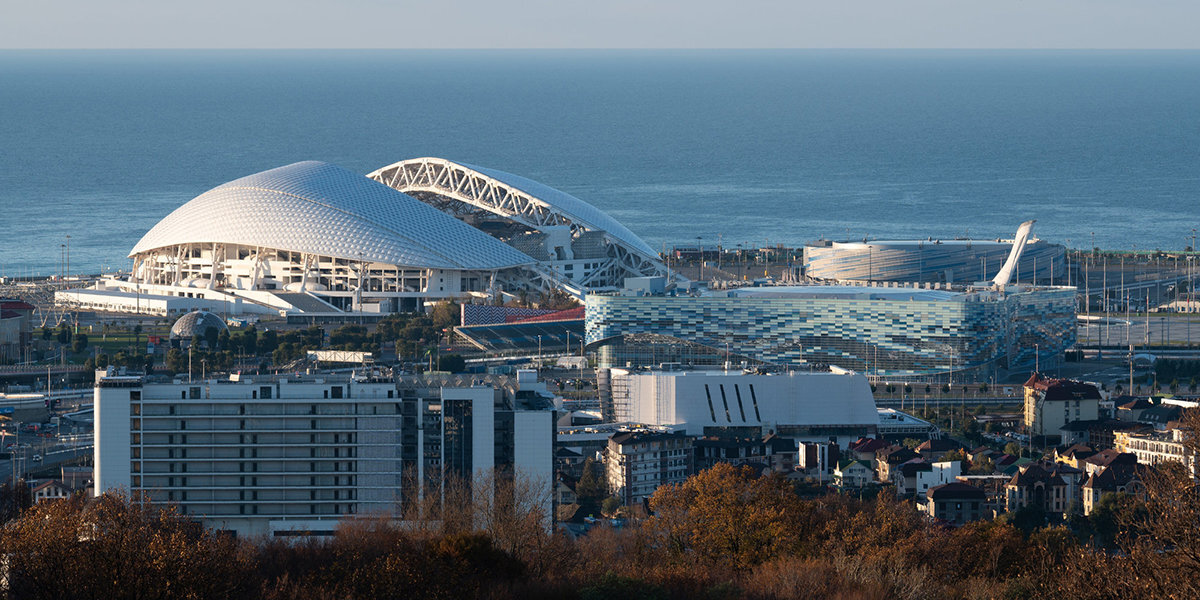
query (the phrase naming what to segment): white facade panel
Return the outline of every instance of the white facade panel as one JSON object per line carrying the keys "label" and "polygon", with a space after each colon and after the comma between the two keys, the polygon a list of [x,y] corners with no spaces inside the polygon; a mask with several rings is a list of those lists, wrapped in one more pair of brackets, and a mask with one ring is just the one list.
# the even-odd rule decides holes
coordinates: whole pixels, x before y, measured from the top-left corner
{"label": "white facade panel", "polygon": [[614,368],[612,377],[628,381],[628,393],[620,397],[614,396],[614,401],[628,404],[617,408],[618,413],[625,411],[634,421],[654,425],[683,427],[689,435],[703,435],[705,427],[761,427],[764,433],[788,427],[847,426],[878,427],[879,419],[867,378],[860,374],[798,373],[775,375],[751,375],[713,371],[694,371],[674,373],[634,373]]}
{"label": "white facade panel", "polygon": [[141,392],[140,388],[122,387],[104,387],[96,386],[94,390],[94,488],[96,495],[109,490],[122,490],[129,491],[131,487],[131,466],[129,455],[131,426],[130,395],[131,391]]}

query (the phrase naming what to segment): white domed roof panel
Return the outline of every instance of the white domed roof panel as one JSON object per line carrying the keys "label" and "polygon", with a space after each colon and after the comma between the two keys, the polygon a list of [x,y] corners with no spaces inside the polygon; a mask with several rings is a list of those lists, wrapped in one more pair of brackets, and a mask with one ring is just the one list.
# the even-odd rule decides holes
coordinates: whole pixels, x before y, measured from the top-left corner
{"label": "white domed roof panel", "polygon": [[453,217],[400,192],[335,165],[310,160],[254,174],[220,186],[188,202],[159,222],[132,248],[131,256],[155,249],[187,243],[218,243],[239,244],[415,267],[457,269],[497,269],[534,263],[530,257]]}

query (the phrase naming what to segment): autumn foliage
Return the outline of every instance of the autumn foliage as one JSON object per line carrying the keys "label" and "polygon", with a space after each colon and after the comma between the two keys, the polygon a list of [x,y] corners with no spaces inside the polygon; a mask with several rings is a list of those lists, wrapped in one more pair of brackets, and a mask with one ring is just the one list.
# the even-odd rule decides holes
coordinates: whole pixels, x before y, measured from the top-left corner
{"label": "autumn foliage", "polygon": [[[1195,527],[1200,502],[1188,478],[1166,471],[1161,480],[1148,482],[1147,509],[1128,513],[1121,531],[1143,531],[1142,536],[1118,535],[1117,548],[1098,547],[1062,526],[1025,532],[1001,520],[951,528],[930,523],[907,502],[886,495],[865,499],[834,495],[805,500],[793,492],[792,482],[778,475],[758,476],[752,471],[721,464],[675,486],[662,487],[649,502],[654,515],[618,528],[602,525],[577,539],[547,529],[542,518],[520,501],[446,502],[435,520],[361,519],[347,523],[330,539],[281,538],[241,539],[205,530],[170,508],[152,507],[114,494],[86,500],[78,497],[35,506],[0,530],[6,595],[11,598],[260,598],[270,600],[409,598],[420,599],[551,598],[590,600],[835,598],[840,599],[1198,597],[1200,536]],[[472,517],[454,519],[449,511]]]}

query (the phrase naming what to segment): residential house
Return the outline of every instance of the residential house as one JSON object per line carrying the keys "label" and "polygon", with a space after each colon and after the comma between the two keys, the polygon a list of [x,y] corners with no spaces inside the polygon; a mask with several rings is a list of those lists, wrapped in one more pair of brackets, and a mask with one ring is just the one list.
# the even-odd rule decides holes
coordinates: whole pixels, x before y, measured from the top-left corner
{"label": "residential house", "polygon": [[1123,421],[1130,422],[1135,422],[1139,421],[1143,411],[1155,405],[1147,398],[1139,397],[1123,396],[1113,400],[1116,406],[1116,418]]}
{"label": "residential house", "polygon": [[1164,431],[1169,428],[1171,423],[1179,421],[1182,415],[1183,409],[1181,406],[1169,404],[1161,404],[1145,409],[1138,418],[1138,422],[1152,427],[1158,431]]}
{"label": "residential house", "polygon": [[920,471],[916,473],[916,491],[917,495],[923,495],[934,487],[948,483],[955,482],[962,473],[962,461],[939,461],[931,463],[931,469],[927,471]]}
{"label": "residential house", "polygon": [[1110,466],[1122,465],[1131,466],[1138,463],[1136,454],[1122,452],[1116,449],[1105,449],[1083,460],[1081,467],[1087,476],[1097,473]]}
{"label": "residential house", "polygon": [[31,495],[33,503],[36,504],[44,501],[65,498],[69,497],[74,494],[76,490],[58,480],[51,479],[41,483],[32,488]]}
{"label": "residential house", "polygon": [[1057,462],[1069,465],[1076,468],[1081,468],[1081,462],[1097,453],[1095,449],[1083,443],[1077,443],[1065,448],[1056,448],[1051,454],[1052,458]]}
{"label": "residential house", "polygon": [[896,466],[920,457],[917,453],[903,446],[895,445],[879,449],[876,453],[875,462],[876,475],[879,481],[886,482],[894,480],[891,470]]}
{"label": "residential house", "polygon": [[878,451],[891,445],[887,442],[878,438],[870,438],[864,437],[850,443],[847,447],[847,457],[857,460],[862,460],[870,462],[874,461]]}
{"label": "residential house", "polygon": [[1030,506],[1039,508],[1049,515],[1063,516],[1069,508],[1070,491],[1068,483],[1057,474],[1052,472],[1039,463],[1031,463],[1020,468],[1005,486],[1006,511],[1013,512]]}
{"label": "residential house", "polygon": [[559,506],[564,506],[577,503],[578,499],[576,492],[577,479],[566,473],[558,472],[556,476],[555,489],[555,503]]}
{"label": "residential house", "polygon": [[986,493],[981,489],[964,483],[952,482],[932,487],[928,490],[924,504],[920,504],[932,519],[960,526],[972,521],[980,520],[985,518],[984,506],[986,502]]}
{"label": "residential house", "polygon": [[963,446],[958,442],[948,438],[941,439],[929,439],[917,446],[916,451],[924,459],[936,462],[942,459],[948,454],[952,452],[963,450]]}
{"label": "residential house", "polygon": [[924,493],[925,489],[920,489],[919,478],[920,474],[931,472],[933,468],[932,463],[918,457],[890,468],[891,480],[895,486],[897,495],[913,495],[924,496],[918,493],[918,489]]}
{"label": "residential house", "polygon": [[864,461],[854,460],[843,460],[838,466],[834,473],[834,485],[841,488],[862,488],[873,482],[874,478],[874,471],[868,463]]}
{"label": "residential house", "polygon": [[1082,487],[1083,508],[1085,515],[1091,515],[1105,494],[1114,493],[1140,494],[1144,489],[1143,480],[1146,470],[1152,467],[1140,465],[1117,464],[1103,469],[1091,475]]}

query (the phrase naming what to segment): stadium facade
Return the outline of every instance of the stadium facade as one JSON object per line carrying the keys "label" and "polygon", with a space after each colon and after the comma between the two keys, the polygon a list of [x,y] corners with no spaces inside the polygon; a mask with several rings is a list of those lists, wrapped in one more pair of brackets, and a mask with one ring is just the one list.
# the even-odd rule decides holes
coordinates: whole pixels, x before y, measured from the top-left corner
{"label": "stadium facade", "polygon": [[[804,274],[811,279],[845,282],[858,281],[934,283],[970,283],[985,280],[1004,262],[1013,244],[1013,240],[915,240],[847,242],[817,242],[804,246]],[[1016,270],[1014,281],[1053,283],[1066,277],[1065,247],[1034,238],[1028,240]]]}
{"label": "stadium facade", "polygon": [[736,364],[793,366],[834,366],[888,378],[927,378],[966,374],[984,378],[1016,368],[1033,367],[1039,356],[1043,367],[1058,359],[1075,341],[1074,288],[1017,286],[965,291],[879,286],[812,286],[745,288],[699,296],[647,296],[590,294],[586,299],[586,339],[602,367],[650,366],[666,362],[700,365]]}
{"label": "stadium facade", "polygon": [[128,280],[108,280],[85,298],[76,290],[63,296],[64,301],[99,309],[139,311],[161,297],[187,298],[175,310],[206,308],[229,312],[378,313],[419,310],[429,302],[468,296],[484,301],[515,298],[520,292],[563,292],[579,297],[588,291],[618,289],[625,277],[662,276],[668,272],[652,249],[620,223],[578,198],[517,175],[433,158],[398,162],[365,176],[328,163],[308,161],[268,170],[221,185],[184,204],[156,224],[132,249],[133,271]]}

